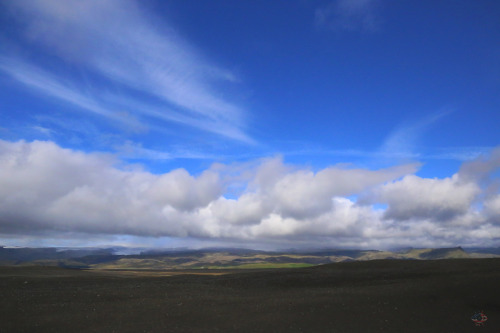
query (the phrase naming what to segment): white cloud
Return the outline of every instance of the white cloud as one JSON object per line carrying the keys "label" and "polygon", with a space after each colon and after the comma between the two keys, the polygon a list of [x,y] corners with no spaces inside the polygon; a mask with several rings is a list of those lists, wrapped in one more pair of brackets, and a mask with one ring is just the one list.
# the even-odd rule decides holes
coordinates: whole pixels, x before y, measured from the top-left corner
{"label": "white cloud", "polygon": [[198,207],[202,207],[206,206],[216,198],[221,195],[221,187],[218,175],[210,171],[206,171],[196,178],[192,177],[185,169],[177,169],[166,174],[160,175],[150,186],[145,194],[159,204],[164,206],[166,202],[171,206],[179,210],[192,210]]}
{"label": "white cloud", "polygon": [[[285,246],[387,247],[392,246],[437,246],[493,244],[498,234],[497,226],[500,213],[498,193],[486,193],[491,187],[479,174],[487,169],[477,163],[495,164],[495,158],[477,160],[452,177],[440,179],[428,179],[415,176],[416,165],[405,165],[379,170],[353,169],[334,165],[317,172],[285,164],[281,158],[264,159],[242,165],[216,165],[194,176],[182,168],[158,175],[122,164],[111,155],[81,152],[62,148],[51,142],[0,141],[0,236],[6,238],[61,238],[84,234],[97,239],[127,235],[137,237],[173,237],[179,239],[235,243],[270,244]],[[235,198],[224,197],[226,192],[235,182],[242,189]],[[366,196],[371,198],[357,201],[353,198]],[[387,203],[387,209],[373,204]],[[472,179],[483,179],[480,184]]]}
{"label": "white cloud", "polygon": [[236,200],[234,199],[227,199],[223,197],[214,202],[210,209],[214,217],[224,223],[239,225],[253,225],[258,224],[272,212],[272,207],[263,200],[261,196],[255,193],[245,193]]}
{"label": "white cloud", "polygon": [[[25,29],[24,37],[29,41],[42,47],[46,54],[50,54],[60,59],[59,68],[68,68],[68,63],[91,74],[84,79],[61,71],[49,73],[18,59],[4,58],[1,63],[1,69],[14,77],[20,82],[51,96],[58,98],[105,117],[116,117],[123,109],[140,117],[145,122],[148,116],[163,121],[174,121],[236,140],[250,143],[254,142],[244,131],[245,111],[233,102],[221,97],[220,83],[233,83],[237,81],[234,74],[209,62],[200,52],[191,46],[166,23],[161,21],[135,0],[95,0],[85,1],[69,0],[65,1],[49,0],[20,0],[2,4],[15,12],[15,16]],[[142,95],[131,102],[116,91],[133,90],[135,96]],[[93,75],[97,75],[99,79],[88,83]],[[117,89],[102,89],[103,84],[108,87]],[[147,122],[150,127],[155,122]]]}
{"label": "white cloud", "polygon": [[332,198],[338,196],[350,196],[365,191],[371,187],[416,171],[416,164],[375,171],[356,169],[345,169],[337,167],[332,167],[324,169],[316,173],[305,170],[301,170],[285,174],[275,181],[274,186],[270,189],[268,194],[277,205],[277,207],[284,216],[300,217],[313,216],[323,213],[332,209]]}
{"label": "white cloud", "polygon": [[492,175],[500,169],[500,146],[491,151],[491,153],[480,156],[473,161],[469,161],[463,164],[459,170],[459,174],[461,178],[466,180],[473,181],[481,183],[490,183],[492,180]]}
{"label": "white cloud", "polygon": [[176,223],[163,215],[162,209],[169,206],[179,210],[192,209],[205,205],[220,196],[221,185],[216,174],[208,170],[195,178],[182,169],[158,176],[142,171],[127,171],[118,169],[115,165],[116,161],[110,156],[99,154],[86,154],[63,149],[50,142],[22,142],[12,143],[1,141],[0,150],[0,215],[0,219],[5,229],[22,230],[26,228],[79,231],[99,233],[136,234],[140,235],[175,234],[179,232]]}
{"label": "white cloud", "polygon": [[340,197],[335,197],[330,199],[331,203],[330,209],[322,214],[317,216],[311,216],[299,218],[289,217],[277,214],[273,214],[264,220],[261,224],[254,226],[252,231],[255,235],[260,237],[277,236],[286,236],[294,238],[301,238],[306,239],[318,237],[327,237],[333,239],[340,237],[360,237],[363,233],[366,225],[374,222],[377,218],[377,214],[372,211],[371,208],[358,206],[348,199]]}
{"label": "white cloud", "polygon": [[498,194],[489,199],[484,203],[486,215],[487,215],[492,223],[500,225],[500,194]]}
{"label": "white cloud", "polygon": [[467,212],[479,191],[477,184],[468,182],[461,182],[457,174],[450,178],[440,179],[426,179],[418,177],[414,175],[409,175],[400,180],[383,186],[377,196],[378,201],[388,204],[388,208],[385,214],[385,218],[398,220],[421,219],[449,220]]}

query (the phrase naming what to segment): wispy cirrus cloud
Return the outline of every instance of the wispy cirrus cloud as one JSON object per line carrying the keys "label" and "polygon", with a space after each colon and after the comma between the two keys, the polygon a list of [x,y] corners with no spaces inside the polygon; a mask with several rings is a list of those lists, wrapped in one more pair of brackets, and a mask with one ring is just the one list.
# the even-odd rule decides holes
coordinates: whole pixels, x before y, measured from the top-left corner
{"label": "wispy cirrus cloud", "polygon": [[380,19],[377,10],[377,6],[378,0],[336,0],[323,7],[318,8],[315,13],[315,22],[316,26],[336,31],[351,31],[374,32],[380,29]]}
{"label": "wispy cirrus cloud", "polygon": [[[21,83],[50,96],[73,104],[85,110],[113,119],[121,114],[114,110],[128,108],[127,112],[133,114],[149,127],[158,120],[179,123],[241,142],[252,143],[252,139],[245,133],[246,111],[236,103],[222,96],[224,84],[234,84],[238,79],[232,72],[213,64],[187,42],[166,22],[161,22],[138,2],[130,0],[76,1],[35,0],[31,1],[22,0],[2,4],[12,12],[16,22],[24,27],[23,41],[36,45],[43,54],[59,60],[57,72],[39,69],[40,64],[34,65],[11,54],[2,58],[0,68]],[[85,80],[93,80],[92,85],[71,73],[71,65],[89,74]]]}
{"label": "wispy cirrus cloud", "polygon": [[68,103],[72,105],[101,116],[126,123],[131,127],[141,127],[140,123],[129,118],[128,119],[118,112],[116,112],[116,107],[98,100],[94,94],[88,91],[87,92],[79,91],[73,84],[47,72],[24,62],[2,57],[0,60],[0,69],[21,83],[47,96],[55,98]]}
{"label": "wispy cirrus cloud", "polygon": [[453,111],[447,110],[433,113],[416,121],[401,124],[398,126],[388,135],[379,149],[379,154],[388,156],[392,156],[396,158],[420,158],[424,154],[418,154],[414,151],[422,149],[417,149],[426,131],[452,112]]}
{"label": "wispy cirrus cloud", "polygon": [[[146,160],[161,160],[184,159],[215,159],[216,156],[211,154],[189,150],[185,150],[178,148],[176,148],[170,151],[158,150],[143,147],[142,144],[135,143],[131,141],[126,141],[125,143],[116,147],[116,152],[120,158],[127,160],[135,160],[139,159]],[[220,160],[222,156],[217,156]]]}

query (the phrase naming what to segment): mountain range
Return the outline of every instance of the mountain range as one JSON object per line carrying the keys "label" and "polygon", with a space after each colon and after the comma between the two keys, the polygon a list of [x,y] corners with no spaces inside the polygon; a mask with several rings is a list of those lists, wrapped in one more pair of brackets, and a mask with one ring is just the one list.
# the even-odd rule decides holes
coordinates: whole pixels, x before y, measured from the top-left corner
{"label": "mountain range", "polygon": [[[339,249],[307,250],[267,251],[232,248],[213,248],[196,250],[186,249],[133,249],[118,247],[100,248],[23,248],[0,247],[0,266],[26,266],[30,265],[45,266],[55,266],[73,268],[111,270],[162,270],[215,269],[251,269],[304,267],[337,262],[350,261],[361,261],[382,259],[419,260],[456,259],[473,258],[491,258],[500,257],[500,248],[428,248],[420,249],[410,248],[390,251]],[[124,254],[124,253],[136,252],[136,254]]]}

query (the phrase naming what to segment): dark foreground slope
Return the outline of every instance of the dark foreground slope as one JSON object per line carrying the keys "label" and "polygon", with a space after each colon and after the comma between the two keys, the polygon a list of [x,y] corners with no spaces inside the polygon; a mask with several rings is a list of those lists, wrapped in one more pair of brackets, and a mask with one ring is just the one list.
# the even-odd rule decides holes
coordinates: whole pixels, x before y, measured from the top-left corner
{"label": "dark foreground slope", "polygon": [[[134,276],[130,273],[84,271],[37,267],[0,267],[0,332],[477,332],[500,332],[500,259],[459,259],[453,260],[419,261],[381,260],[339,263],[303,269],[244,272],[217,276],[183,275],[160,277],[144,272]],[[476,310],[484,310],[489,318],[485,327],[475,327],[470,318]]]}

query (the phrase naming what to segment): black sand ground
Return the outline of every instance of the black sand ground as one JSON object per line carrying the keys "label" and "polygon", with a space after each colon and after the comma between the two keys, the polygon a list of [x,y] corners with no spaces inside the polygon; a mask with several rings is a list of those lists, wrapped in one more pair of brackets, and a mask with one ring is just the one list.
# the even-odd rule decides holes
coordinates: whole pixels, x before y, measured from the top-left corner
{"label": "black sand ground", "polygon": [[[500,332],[500,259],[460,259],[432,261],[405,261],[387,260],[341,263],[302,269],[262,271],[213,276],[192,275],[156,276],[109,273],[34,267],[0,267],[0,332],[334,332]],[[484,327],[475,327],[470,317],[478,310],[483,310],[489,318]]]}

